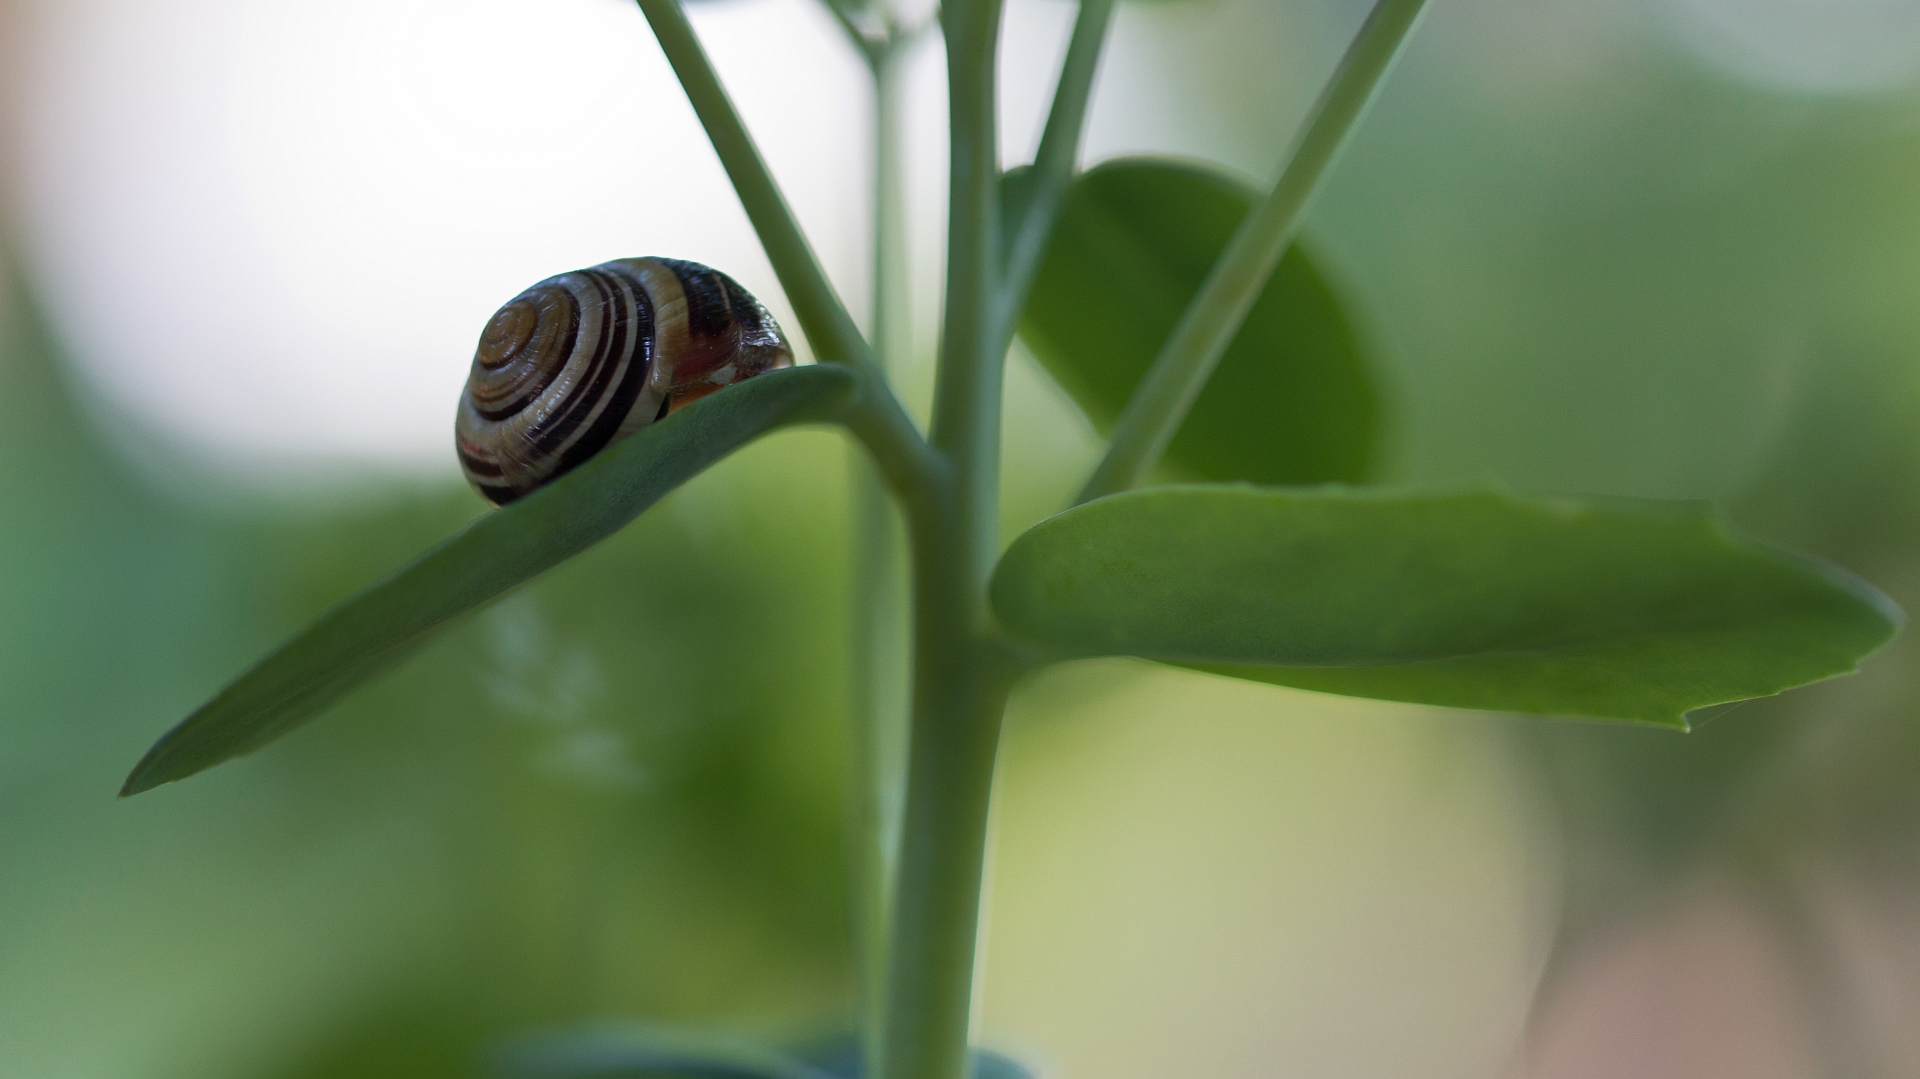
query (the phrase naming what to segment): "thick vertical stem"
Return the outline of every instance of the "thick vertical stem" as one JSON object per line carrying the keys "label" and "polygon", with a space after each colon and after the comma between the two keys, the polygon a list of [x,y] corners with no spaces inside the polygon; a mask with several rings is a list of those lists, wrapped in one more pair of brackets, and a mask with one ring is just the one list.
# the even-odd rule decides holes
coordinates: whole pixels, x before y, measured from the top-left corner
{"label": "thick vertical stem", "polygon": [[989,803],[1001,718],[1014,670],[990,639],[984,583],[998,546],[998,481],[1003,350],[993,347],[993,305],[999,274],[998,164],[995,69],[1001,0],[947,0],[941,12],[948,54],[952,146],[946,296],[931,440],[948,469],[946,489],[936,492],[928,512],[911,514],[914,602],[913,716],[910,737],[905,813],[894,894],[881,1079],[965,1079]]}
{"label": "thick vertical stem", "polygon": [[[952,0],[942,9],[948,56],[951,142],[946,300],[930,441],[952,461],[964,510],[970,583],[983,584],[997,547],[1000,410],[1005,350],[993,348],[993,303],[1000,274],[996,62],[1001,0]],[[982,597],[971,604],[977,614],[984,612]]]}
{"label": "thick vertical stem", "polygon": [[[981,641],[955,638],[937,615],[919,620],[920,637],[935,647],[920,649],[916,671],[915,718],[909,755],[906,813],[895,900],[886,1033],[880,1075],[886,1079],[966,1079],[988,814],[1001,721],[1013,672]],[[950,578],[964,567],[937,554],[920,560],[919,579]]]}

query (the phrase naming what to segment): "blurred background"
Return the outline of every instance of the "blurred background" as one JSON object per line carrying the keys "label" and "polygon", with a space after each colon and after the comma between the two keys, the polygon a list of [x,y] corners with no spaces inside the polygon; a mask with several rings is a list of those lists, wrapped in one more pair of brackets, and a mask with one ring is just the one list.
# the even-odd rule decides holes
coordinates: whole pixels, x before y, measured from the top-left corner
{"label": "blurred background", "polygon": [[[786,316],[769,268],[637,10],[617,0],[0,0],[0,378],[0,1074],[41,1079],[463,1077],[498,1038],[577,1021],[648,1020],[798,1039],[845,1026],[852,1009],[844,835],[847,447],[823,430],[781,433],[713,469],[606,544],[479,615],[294,738],[184,784],[118,803],[117,783],[154,737],[289,632],[482,512],[452,461],[450,417],[478,329],[498,304],[547,274],[624,255],[667,254],[721,266]],[[1066,1077],[1884,1077],[1920,1075],[1920,692],[1911,645],[1899,641],[1854,678],[1719,712],[1692,735],[1351,701],[1114,661],[1057,668],[1022,689],[1008,730],[992,859],[984,1035]],[[1360,313],[1394,412],[1388,482],[1716,499],[1757,535],[1832,558],[1920,610],[1920,0],[1437,0],[1311,215],[1310,231]],[[1146,151],[1205,157],[1265,177],[1368,5],[1356,0],[1193,0],[1122,8],[1089,119],[1088,160]],[[870,102],[863,70],[812,0],[715,0],[694,18],[844,296],[865,309]],[[1008,535],[1058,508],[1099,450],[1085,423],[1017,348],[1007,398]],[[944,72],[932,41],[915,54],[912,145],[918,360],[903,382],[924,408],[939,288]],[[1003,71],[1007,161],[1029,156],[1074,9],[1062,0],[1010,0]]]}

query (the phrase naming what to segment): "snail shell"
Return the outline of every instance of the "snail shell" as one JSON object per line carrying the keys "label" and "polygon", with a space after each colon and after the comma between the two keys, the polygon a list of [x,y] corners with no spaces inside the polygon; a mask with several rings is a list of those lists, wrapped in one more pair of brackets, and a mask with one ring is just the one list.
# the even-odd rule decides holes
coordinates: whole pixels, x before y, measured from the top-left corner
{"label": "snail shell", "polygon": [[793,362],[788,344],[768,311],[728,276],[696,262],[634,257],[554,276],[527,289],[496,313],[483,332],[456,418],[457,453],[468,480],[490,502],[502,506],[561,476],[610,445],[687,404],[735,382]]}

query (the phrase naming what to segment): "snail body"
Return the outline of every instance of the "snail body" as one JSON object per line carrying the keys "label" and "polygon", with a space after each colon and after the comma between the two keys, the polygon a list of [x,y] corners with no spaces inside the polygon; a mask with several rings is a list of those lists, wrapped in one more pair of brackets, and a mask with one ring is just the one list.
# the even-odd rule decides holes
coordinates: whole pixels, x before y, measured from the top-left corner
{"label": "snail body", "polygon": [[740,380],[792,363],[791,349],[767,310],[727,275],[697,263],[650,257],[621,259],[548,278],[521,293],[495,314],[482,334],[455,421],[459,460],[469,481],[490,503],[505,505],[566,473],[607,447],[676,409]]}

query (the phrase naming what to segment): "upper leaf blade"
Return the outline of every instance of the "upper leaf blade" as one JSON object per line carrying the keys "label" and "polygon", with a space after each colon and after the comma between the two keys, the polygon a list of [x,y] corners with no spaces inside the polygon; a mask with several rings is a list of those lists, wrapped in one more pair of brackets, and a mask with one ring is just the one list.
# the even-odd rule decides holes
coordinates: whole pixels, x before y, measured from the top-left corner
{"label": "upper leaf blade", "polygon": [[[1241,221],[1260,196],[1250,184],[1211,168],[1161,159],[1126,159],[1104,163],[1077,178],[1070,190],[1020,323],[1020,334],[1053,378],[1074,398],[1102,434],[1107,433]],[[1374,466],[1382,404],[1344,303],[1306,250],[1297,243],[1284,257],[1166,453],[1165,462],[1198,479],[1284,484],[1362,481]],[[1026,179],[1016,170],[1006,179],[1005,202],[1019,204]]]}
{"label": "upper leaf blade", "polygon": [[1593,503],[1521,499],[1500,492],[1401,496],[1331,488],[1289,491],[1235,486],[1183,486],[1141,490],[1099,499],[1044,522],[1013,543],[991,581],[994,609],[1011,634],[1063,656],[1133,655],[1328,692],[1463,707],[1621,719],[1682,726],[1691,709],[1770,694],[1854,670],[1858,660],[1890,639],[1903,617],[1886,597],[1837,568],[1774,550],[1735,534],[1705,506],[1688,503]]}
{"label": "upper leaf blade", "polygon": [[122,790],[123,797],[180,779],[260,747],[288,732],[356,686],[400,661],[453,618],[478,607],[611,535],[681,483],[759,435],[778,427],[833,418],[857,393],[857,376],[836,364],[763,374],[707,397],[618,443],[554,483],[483,517],[400,572],[341,604],[230,685],[161,738],[134,768]]}

